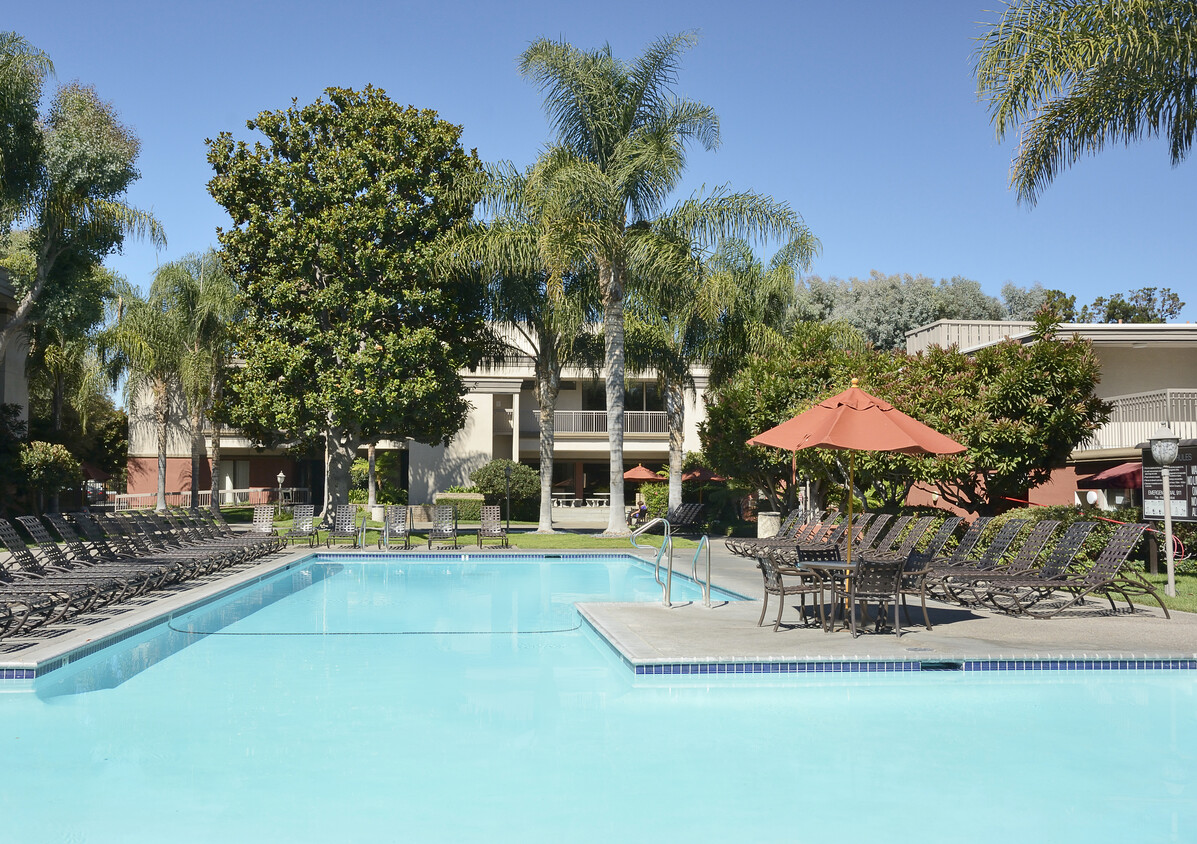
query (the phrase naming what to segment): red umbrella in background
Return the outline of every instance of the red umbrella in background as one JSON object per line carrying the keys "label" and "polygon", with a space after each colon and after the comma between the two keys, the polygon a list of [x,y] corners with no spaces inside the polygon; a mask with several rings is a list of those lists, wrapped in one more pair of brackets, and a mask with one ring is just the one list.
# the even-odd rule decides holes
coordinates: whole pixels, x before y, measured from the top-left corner
{"label": "red umbrella in background", "polygon": [[641,482],[647,481],[652,482],[662,482],[668,480],[640,465],[625,472],[623,476],[625,480]]}
{"label": "red umbrella in background", "polygon": [[878,451],[908,454],[954,454],[967,450],[964,446],[897,410],[891,405],[859,389],[855,377],[850,389],[825,400],[791,419],[748,440],[749,444],[781,448],[795,452],[806,448],[826,448],[849,451],[849,477],[847,562],[851,562],[851,528],[854,475],[854,451]]}
{"label": "red umbrella in background", "polygon": [[698,481],[701,482],[723,482],[727,479],[715,474],[710,470],[702,466],[698,467],[682,474],[682,482]]}

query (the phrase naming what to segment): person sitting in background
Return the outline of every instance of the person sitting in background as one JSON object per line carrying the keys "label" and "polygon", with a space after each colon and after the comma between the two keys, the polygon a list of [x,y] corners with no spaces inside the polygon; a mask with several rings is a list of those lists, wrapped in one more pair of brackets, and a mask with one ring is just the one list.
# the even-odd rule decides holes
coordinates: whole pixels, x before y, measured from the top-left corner
{"label": "person sitting in background", "polygon": [[630,508],[628,515],[628,524],[633,527],[638,526],[647,520],[648,512],[648,508],[646,502],[642,502],[636,507]]}

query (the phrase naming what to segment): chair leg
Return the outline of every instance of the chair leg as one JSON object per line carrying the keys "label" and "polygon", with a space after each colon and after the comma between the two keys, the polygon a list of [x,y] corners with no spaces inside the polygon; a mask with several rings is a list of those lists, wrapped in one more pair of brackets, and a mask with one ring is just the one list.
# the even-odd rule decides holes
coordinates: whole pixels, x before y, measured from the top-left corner
{"label": "chair leg", "polygon": [[767,610],[769,598],[769,593],[766,591],[763,596],[761,613],[757,625],[759,627],[763,626],[763,620]]}
{"label": "chair leg", "polygon": [[920,595],[923,615],[926,628],[929,632],[933,629],[931,623],[930,623],[926,605],[926,595],[925,590],[921,590]]}
{"label": "chair leg", "polygon": [[773,632],[777,632],[780,625],[786,602],[784,592],[779,598],[779,604],[777,616],[773,628]]}

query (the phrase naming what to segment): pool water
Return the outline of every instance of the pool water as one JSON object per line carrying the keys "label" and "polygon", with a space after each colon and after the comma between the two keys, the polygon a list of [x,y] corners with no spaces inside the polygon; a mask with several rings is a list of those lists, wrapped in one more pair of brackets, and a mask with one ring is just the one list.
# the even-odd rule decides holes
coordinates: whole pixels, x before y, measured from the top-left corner
{"label": "pool water", "polygon": [[[1187,671],[638,678],[575,616],[572,601],[660,599],[650,569],[624,558],[482,564],[472,561],[335,562],[305,566],[39,679],[33,687],[1,694],[0,842],[395,842],[824,841],[844,835],[936,841],[1192,841],[1197,835],[1197,679]],[[675,601],[694,585],[674,579]]]}

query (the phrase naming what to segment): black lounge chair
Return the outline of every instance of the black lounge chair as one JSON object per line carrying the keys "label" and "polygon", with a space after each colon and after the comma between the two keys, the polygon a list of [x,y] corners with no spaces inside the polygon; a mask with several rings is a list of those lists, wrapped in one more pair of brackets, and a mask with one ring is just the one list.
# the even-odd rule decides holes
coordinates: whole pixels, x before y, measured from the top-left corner
{"label": "black lounge chair", "polygon": [[672,532],[677,532],[700,528],[702,524],[700,520],[704,505],[695,503],[685,503],[667,512],[666,519],[669,523]]}
{"label": "black lounge chair", "polygon": [[478,548],[482,547],[484,538],[496,538],[500,540],[501,547],[508,547],[508,537],[501,518],[501,508],[497,506],[482,506],[480,517],[480,526],[477,532]]}
{"label": "black lounge chair", "polygon": [[457,527],[457,518],[456,507],[452,505],[435,505],[433,511],[433,522],[428,534],[428,549],[433,548],[433,541],[451,542],[450,548],[458,548]]}
{"label": "black lounge chair", "polygon": [[411,549],[411,522],[409,508],[405,505],[386,505],[384,512],[383,527],[378,542],[378,547],[393,550],[401,542],[404,550]]}

